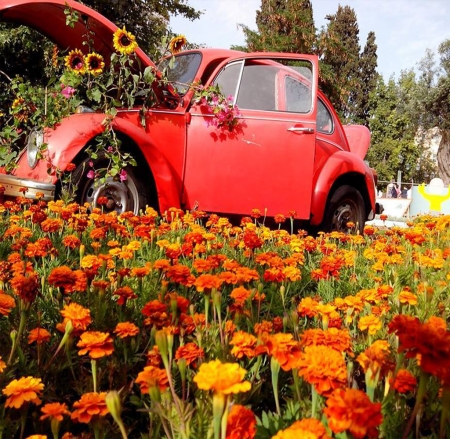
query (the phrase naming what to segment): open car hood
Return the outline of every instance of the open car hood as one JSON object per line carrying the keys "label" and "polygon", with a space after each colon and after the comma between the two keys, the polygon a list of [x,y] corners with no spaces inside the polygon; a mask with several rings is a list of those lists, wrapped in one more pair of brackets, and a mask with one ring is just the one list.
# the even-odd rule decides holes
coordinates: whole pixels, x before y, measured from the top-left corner
{"label": "open car hood", "polygon": [[[87,28],[92,32],[93,46],[94,50],[105,57],[105,61],[110,59],[111,54],[115,51],[113,44],[113,34],[118,27],[102,15],[90,8],[72,0],[1,0],[0,5],[0,21],[9,22],[24,25],[34,29],[46,36],[62,50],[67,50],[79,49],[87,53],[87,45],[82,44],[86,39]],[[73,28],[66,24],[66,16],[64,11],[69,8],[79,13],[78,21]],[[150,66],[155,67],[153,62],[149,58],[141,49],[137,49],[136,54],[143,68]]]}

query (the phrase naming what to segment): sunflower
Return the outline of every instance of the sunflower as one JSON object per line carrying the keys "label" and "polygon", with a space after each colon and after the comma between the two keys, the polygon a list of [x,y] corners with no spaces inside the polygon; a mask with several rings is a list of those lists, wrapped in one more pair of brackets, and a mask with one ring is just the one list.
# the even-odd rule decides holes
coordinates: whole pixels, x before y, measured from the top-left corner
{"label": "sunflower", "polygon": [[119,53],[128,55],[134,52],[138,46],[137,42],[135,40],[135,36],[130,33],[123,27],[123,29],[117,29],[113,36],[113,43],[114,47]]}
{"label": "sunflower", "polygon": [[171,39],[170,43],[169,44],[169,50],[172,54],[176,54],[180,52],[185,44],[187,43],[187,38],[183,35],[178,35]]}
{"label": "sunflower", "polygon": [[66,67],[75,73],[80,75],[85,73],[85,66],[83,53],[79,49],[75,49],[75,50],[70,51],[68,55],[64,58],[64,62]]}
{"label": "sunflower", "polygon": [[89,53],[85,58],[85,65],[86,71],[94,76],[96,76],[102,73],[105,65],[103,57],[99,54],[95,53]]}

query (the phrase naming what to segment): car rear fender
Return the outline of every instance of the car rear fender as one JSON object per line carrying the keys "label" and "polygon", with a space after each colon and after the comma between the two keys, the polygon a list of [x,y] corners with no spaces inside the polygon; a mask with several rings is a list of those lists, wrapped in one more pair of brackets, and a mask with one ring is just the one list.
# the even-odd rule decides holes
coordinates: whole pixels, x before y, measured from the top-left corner
{"label": "car rear fender", "polygon": [[315,180],[311,206],[311,216],[310,223],[313,225],[320,225],[322,221],[327,203],[336,189],[344,184],[352,186],[358,190],[362,195],[366,205],[366,211],[369,215],[371,211],[375,212],[375,188],[372,171],[366,163],[354,154],[346,151],[341,151],[332,155],[321,169]]}
{"label": "car rear fender", "polygon": [[[52,164],[59,169],[65,169],[68,163],[76,162],[77,157],[96,136],[103,132],[104,128],[103,121],[106,115],[86,113],[74,115],[66,119],[54,130],[48,131],[45,140],[48,144],[48,154]],[[150,135],[134,123],[116,116],[111,125],[117,134],[122,134],[132,140],[145,158],[148,166],[154,177],[157,189],[160,209],[162,213],[170,207],[180,207],[179,195],[182,189],[177,186],[175,177],[167,160],[155,146]],[[56,175],[53,180],[56,182]]]}

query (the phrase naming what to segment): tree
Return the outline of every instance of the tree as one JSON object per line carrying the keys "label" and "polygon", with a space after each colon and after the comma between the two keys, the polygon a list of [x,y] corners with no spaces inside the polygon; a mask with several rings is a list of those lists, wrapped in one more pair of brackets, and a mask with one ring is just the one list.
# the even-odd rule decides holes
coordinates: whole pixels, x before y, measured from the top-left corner
{"label": "tree", "polygon": [[354,10],[348,6],[342,7],[340,4],[337,11],[334,15],[329,15],[325,17],[329,22],[325,30],[322,31],[320,37],[320,44],[323,64],[328,66],[327,70],[332,72],[332,78],[323,78],[323,87],[337,110],[345,120],[351,120],[353,115],[352,111],[356,101],[360,86],[360,80],[359,73],[360,65],[359,54],[360,50],[359,39],[359,28],[357,22],[357,18]]}
{"label": "tree", "polygon": [[261,0],[261,9],[256,12],[256,22],[258,30],[257,32],[251,30],[246,26],[241,24],[246,40],[246,50],[251,51],[272,51],[287,52],[311,54],[316,52],[316,29],[314,25],[312,5],[310,0]]}
{"label": "tree", "polygon": [[354,121],[368,126],[370,114],[369,113],[369,98],[370,94],[375,88],[379,74],[377,72],[377,46],[375,42],[375,32],[369,32],[366,44],[359,60],[359,87],[354,97]]}

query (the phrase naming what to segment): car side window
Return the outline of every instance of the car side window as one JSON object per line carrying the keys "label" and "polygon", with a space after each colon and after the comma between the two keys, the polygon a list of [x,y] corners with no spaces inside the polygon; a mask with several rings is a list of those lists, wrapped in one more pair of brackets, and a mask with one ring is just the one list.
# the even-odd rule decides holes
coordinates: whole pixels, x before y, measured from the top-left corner
{"label": "car side window", "polygon": [[219,86],[220,90],[225,97],[231,96],[236,97],[237,88],[240,75],[242,67],[242,62],[239,62],[227,65],[219,74],[215,79],[214,84]]}
{"label": "car side window", "polygon": [[287,76],[285,81],[286,103],[286,110],[289,112],[304,113],[308,113],[312,107],[312,103],[311,88],[306,85],[300,81],[292,77]]}
{"label": "car side window", "polygon": [[237,105],[239,108],[256,110],[273,111],[277,110],[276,99],[276,81],[277,73],[279,69],[273,66],[254,64],[245,65],[238,94]]}
{"label": "car side window", "polygon": [[327,108],[321,100],[318,101],[317,116],[317,131],[328,134],[332,133],[334,128],[332,116]]}

